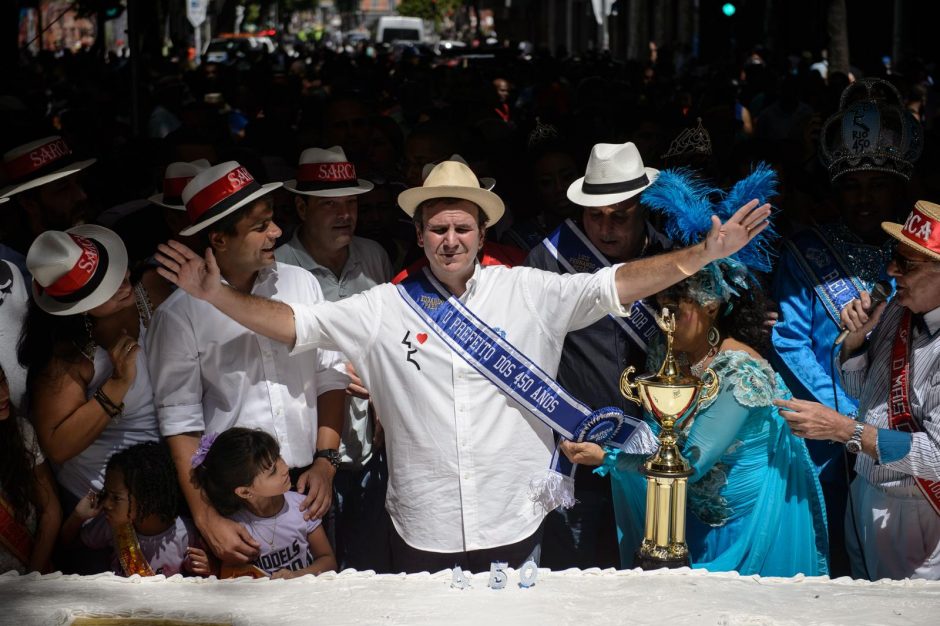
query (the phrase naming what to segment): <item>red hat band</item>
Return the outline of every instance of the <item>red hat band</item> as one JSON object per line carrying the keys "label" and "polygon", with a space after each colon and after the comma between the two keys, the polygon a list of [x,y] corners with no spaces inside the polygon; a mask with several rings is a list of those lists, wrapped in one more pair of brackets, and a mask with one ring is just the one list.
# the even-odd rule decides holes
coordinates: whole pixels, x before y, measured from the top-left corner
{"label": "red hat band", "polygon": [[934,218],[920,210],[915,206],[901,229],[901,234],[908,240],[937,254],[940,254],[940,221]]}
{"label": "red hat band", "polygon": [[48,170],[53,165],[71,155],[71,150],[61,137],[53,137],[48,141],[4,163],[4,168],[8,178],[12,181],[19,181]]}
{"label": "red hat band", "polygon": [[84,298],[93,292],[102,281],[106,273],[108,257],[105,247],[88,238],[70,234],[70,237],[81,250],[80,255],[71,269],[46,287],[39,286],[45,294],[62,302],[75,302]]}
{"label": "red hat band", "polygon": [[261,188],[261,187],[244,167],[239,166],[211,183],[193,195],[186,204],[186,209],[192,224],[211,218],[227,209]]}
{"label": "red hat band", "polygon": [[183,204],[182,199],[182,192],[185,187],[194,177],[195,175],[183,177],[165,178],[163,184],[163,202],[170,204]]}
{"label": "red hat band", "polygon": [[297,189],[301,191],[312,191],[341,188],[357,185],[358,181],[355,166],[349,162],[329,162],[325,163],[306,163],[299,166],[297,174]]}

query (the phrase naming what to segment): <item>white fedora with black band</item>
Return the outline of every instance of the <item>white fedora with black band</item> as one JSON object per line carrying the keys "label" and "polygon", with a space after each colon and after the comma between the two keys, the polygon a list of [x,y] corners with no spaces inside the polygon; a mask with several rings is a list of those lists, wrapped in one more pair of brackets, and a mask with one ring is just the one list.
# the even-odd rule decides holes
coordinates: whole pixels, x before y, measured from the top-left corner
{"label": "white fedora with black band", "polygon": [[70,148],[60,136],[50,136],[15,148],[4,154],[2,169],[7,186],[0,190],[0,196],[11,196],[43,185],[78,172],[94,163],[97,159],[76,160]]}
{"label": "white fedora with black band", "polygon": [[418,205],[427,200],[441,198],[457,198],[467,200],[478,205],[487,217],[489,226],[495,223],[504,215],[505,209],[503,201],[494,193],[481,187],[478,178],[466,164],[456,161],[444,161],[433,167],[421,186],[404,190],[398,197],[398,205],[412,218]]}
{"label": "white fedora with black band", "polygon": [[572,183],[567,190],[567,198],[578,205],[591,207],[610,206],[634,197],[651,185],[660,172],[653,168],[645,167],[638,150],[631,141],[624,144],[596,144],[592,149],[586,169],[586,174]]}
{"label": "white fedora with black band", "polygon": [[285,181],[284,186],[288,191],[299,194],[322,197],[338,197],[363,194],[373,189],[373,183],[367,180],[357,178],[355,166],[347,160],[344,150],[338,145],[327,149],[315,148],[304,150],[300,157],[296,179]]}
{"label": "white fedora with black band", "polygon": [[186,185],[200,172],[212,166],[207,159],[199,159],[191,162],[172,162],[166,168],[162,186],[162,192],[151,196],[147,199],[152,203],[173,210],[185,211],[186,207],[182,199],[182,192]]}
{"label": "white fedora with black band", "polygon": [[281,186],[281,182],[259,184],[247,170],[236,161],[228,161],[199,172],[183,189],[182,197],[191,225],[179,233],[183,236],[192,235]]}
{"label": "white fedora with black band", "polygon": [[64,231],[46,231],[39,235],[29,249],[26,262],[33,279],[32,288],[34,300],[40,308],[53,315],[71,315],[85,312],[107,302],[117,291],[124,279],[128,265],[126,248],[118,235],[109,229],[94,225],[80,225]]}

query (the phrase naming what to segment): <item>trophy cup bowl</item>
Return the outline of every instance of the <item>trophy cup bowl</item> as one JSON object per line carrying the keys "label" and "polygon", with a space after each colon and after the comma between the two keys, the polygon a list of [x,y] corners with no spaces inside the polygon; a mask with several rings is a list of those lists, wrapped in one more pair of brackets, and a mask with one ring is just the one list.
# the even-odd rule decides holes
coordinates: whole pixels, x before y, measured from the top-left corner
{"label": "trophy cup bowl", "polygon": [[665,308],[662,315],[657,317],[657,322],[667,336],[667,349],[665,359],[657,373],[638,376],[634,381],[629,380],[636,368],[628,367],[621,376],[620,389],[625,398],[643,407],[660,426],[659,449],[643,463],[643,472],[647,478],[647,500],[644,539],[636,554],[635,564],[643,569],[671,568],[691,565],[685,540],[686,493],[688,477],[694,472],[677,447],[675,429],[682,426],[695,412],[699,404],[714,397],[720,384],[713,370],[706,370],[707,383],[697,377],[685,375],[679,370],[672,349],[675,319]]}

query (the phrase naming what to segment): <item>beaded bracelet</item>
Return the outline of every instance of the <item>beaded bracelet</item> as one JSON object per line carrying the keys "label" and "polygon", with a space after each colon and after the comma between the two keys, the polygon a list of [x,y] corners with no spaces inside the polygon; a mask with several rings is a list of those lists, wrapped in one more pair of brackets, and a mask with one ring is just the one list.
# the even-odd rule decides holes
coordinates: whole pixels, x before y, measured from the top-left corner
{"label": "beaded bracelet", "polygon": [[101,406],[109,418],[114,418],[122,413],[124,409],[124,403],[122,402],[116,405],[107,395],[103,390],[103,386],[97,389],[93,397]]}

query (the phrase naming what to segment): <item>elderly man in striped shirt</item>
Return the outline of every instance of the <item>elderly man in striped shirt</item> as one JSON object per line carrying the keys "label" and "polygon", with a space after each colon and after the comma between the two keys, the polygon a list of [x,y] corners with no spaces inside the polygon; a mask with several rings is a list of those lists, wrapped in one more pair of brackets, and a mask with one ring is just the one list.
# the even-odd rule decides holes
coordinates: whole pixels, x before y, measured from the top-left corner
{"label": "elderly man in striped shirt", "polygon": [[900,243],[887,271],[897,280],[897,292],[891,303],[874,305],[866,292],[843,309],[841,322],[849,332],[841,349],[841,372],[846,391],[860,399],[859,422],[816,403],[798,400],[779,402],[795,435],[844,442],[848,450],[858,455],[845,532],[854,575],[874,580],[882,578],[909,578],[940,579],[940,206],[920,200],[903,225],[884,222],[881,227]]}

